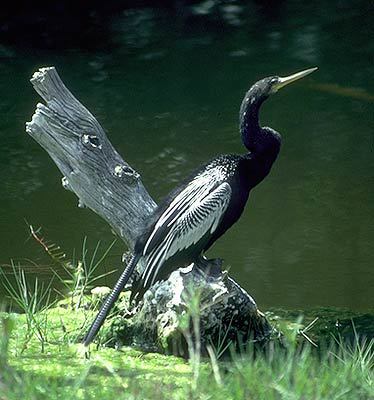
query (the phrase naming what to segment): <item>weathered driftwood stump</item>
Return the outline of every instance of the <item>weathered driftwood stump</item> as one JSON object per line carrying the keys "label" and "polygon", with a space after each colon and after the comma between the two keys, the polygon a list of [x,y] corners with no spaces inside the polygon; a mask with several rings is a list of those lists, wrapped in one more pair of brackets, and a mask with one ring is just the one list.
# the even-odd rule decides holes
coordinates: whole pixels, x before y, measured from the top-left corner
{"label": "weathered driftwood stump", "polygon": [[[145,222],[156,206],[142,183],[140,176],[114,149],[100,125],[94,117],[71,93],[62,82],[54,67],[41,69],[33,75],[31,81],[35,89],[45,101],[46,105],[39,103],[31,121],[26,124],[26,132],[46,150],[63,174],[62,182],[63,187],[75,193],[79,199],[79,206],[87,206],[105,219],[131,250]],[[129,330],[131,334],[121,334],[121,329],[117,329],[112,341],[128,342],[136,342],[144,347],[160,350],[175,348],[176,344],[183,342],[183,330],[180,325],[181,316],[190,314],[191,293],[200,298],[199,315],[199,328],[202,345],[212,342],[222,346],[222,338],[240,344],[245,343],[249,340],[267,341],[273,329],[259,310],[253,298],[225,273],[217,278],[202,276],[198,269],[192,266],[186,269],[179,269],[172,273],[168,280],[157,283],[149,290],[135,312],[123,312],[123,330]],[[118,326],[118,316],[114,321]]]}

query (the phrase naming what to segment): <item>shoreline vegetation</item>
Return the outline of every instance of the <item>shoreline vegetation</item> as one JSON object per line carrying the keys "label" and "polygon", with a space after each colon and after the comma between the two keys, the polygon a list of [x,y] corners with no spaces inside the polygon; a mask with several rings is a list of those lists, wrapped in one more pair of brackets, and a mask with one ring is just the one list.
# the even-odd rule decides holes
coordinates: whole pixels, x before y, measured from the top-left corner
{"label": "shoreline vegetation", "polygon": [[282,343],[276,342],[260,351],[251,345],[241,352],[227,351],[226,356],[220,358],[216,348],[210,347],[206,356],[199,354],[196,344],[192,344],[189,360],[178,357],[156,353],[145,353],[129,346],[118,349],[93,345],[88,356],[79,342],[84,332],[82,328],[90,321],[94,313],[84,308],[72,309],[66,300],[62,300],[53,307],[37,312],[31,325],[29,315],[1,312],[0,317],[0,399],[103,399],[155,399],[328,399],[374,399],[374,338],[362,337],[353,325],[354,339],[350,340],[332,336],[317,348],[306,341],[300,341],[300,327],[304,326],[299,319],[293,322],[283,321],[281,325],[284,336]]}
{"label": "shoreline vegetation", "polygon": [[181,312],[180,326],[187,349],[185,358],[142,350],[137,349],[141,343],[131,331],[131,324],[124,317],[128,311],[128,295],[123,293],[111,316],[104,325],[98,336],[98,344],[92,344],[88,354],[80,343],[107,290],[95,286],[99,277],[95,272],[111,250],[113,243],[106,249],[102,250],[99,243],[90,254],[85,240],[83,244],[81,260],[67,261],[65,255],[57,245],[48,244],[36,232],[34,237],[45,250],[53,262],[63,266],[65,274],[56,276],[63,284],[64,289],[56,298],[52,283],[44,285],[37,279],[32,283],[26,278],[24,270],[12,264],[12,273],[1,271],[1,279],[11,302],[0,311],[0,400],[25,399],[31,400],[52,399],[121,399],[267,399],[374,399],[374,313],[356,313],[330,308],[304,312],[298,311],[270,310],[265,315],[275,327],[274,340],[260,346],[255,343],[248,343],[240,349],[233,349],[222,331],[222,343],[212,343],[205,349],[200,348],[199,331],[199,298],[192,298],[191,307]]}

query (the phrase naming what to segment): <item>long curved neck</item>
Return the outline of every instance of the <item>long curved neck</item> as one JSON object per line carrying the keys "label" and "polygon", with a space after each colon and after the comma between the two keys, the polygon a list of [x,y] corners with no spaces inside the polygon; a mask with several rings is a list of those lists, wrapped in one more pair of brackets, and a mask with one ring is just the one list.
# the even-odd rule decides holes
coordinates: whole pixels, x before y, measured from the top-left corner
{"label": "long curved neck", "polygon": [[259,121],[259,111],[262,104],[268,96],[262,96],[254,85],[246,94],[241,105],[239,119],[242,142],[249,151],[256,153],[261,150],[266,135],[260,126]]}
{"label": "long curved neck", "polygon": [[264,157],[271,163],[275,161],[280,149],[280,135],[270,128],[260,126],[259,119],[259,113],[261,105],[269,97],[263,94],[255,84],[246,94],[241,105],[240,112],[240,131],[243,143],[250,152],[260,157]]}

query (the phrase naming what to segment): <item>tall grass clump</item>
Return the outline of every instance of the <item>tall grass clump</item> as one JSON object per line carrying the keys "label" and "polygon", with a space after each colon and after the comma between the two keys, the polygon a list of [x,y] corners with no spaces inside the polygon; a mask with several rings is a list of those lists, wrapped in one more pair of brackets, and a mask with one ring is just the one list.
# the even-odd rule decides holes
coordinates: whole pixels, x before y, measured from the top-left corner
{"label": "tall grass clump", "polygon": [[[374,399],[374,383],[373,379],[374,359],[374,339],[361,338],[357,335],[353,344],[340,340],[331,342],[325,349],[317,349],[306,340],[300,342],[296,329],[290,339],[283,339],[283,343],[274,343],[261,352],[254,351],[253,347],[240,354],[232,352],[230,361],[218,361],[211,359],[211,373],[200,374],[198,388],[199,398],[208,398],[213,395],[215,400],[240,399],[253,399],[276,400],[280,399],[331,400],[339,399],[354,400],[365,400]],[[212,387],[214,380],[216,384]]]}
{"label": "tall grass clump", "polygon": [[[46,240],[40,233],[40,229],[34,230],[30,224],[31,235],[52,260],[51,270],[54,275],[47,285],[37,277],[33,280],[26,274],[25,270],[11,261],[11,271],[0,270],[1,283],[8,295],[11,310],[15,305],[15,310],[24,315],[24,327],[18,337],[17,353],[22,354],[27,348],[34,335],[41,346],[41,352],[44,353],[46,344],[56,340],[61,344],[67,342],[71,343],[77,340],[82,336],[87,321],[91,318],[90,311],[96,307],[91,297],[85,298],[93,287],[96,281],[115,271],[110,271],[103,274],[97,274],[97,270],[103,262],[114,245],[115,240],[101,252],[99,241],[90,253],[87,244],[87,237],[83,241],[81,258],[76,258],[74,253],[72,260],[67,260],[66,255],[59,246]],[[65,334],[60,337],[55,336],[49,320],[52,315],[49,311],[56,305],[59,299],[63,299],[64,304],[69,302],[71,310],[80,311],[80,318],[83,314],[84,321],[80,329],[73,328],[74,334],[66,327],[62,319],[58,322]],[[96,298],[96,303],[101,299]],[[62,286],[62,290],[56,288]]]}
{"label": "tall grass clump", "polygon": [[112,270],[99,275],[96,274],[97,269],[101,266],[116,242],[116,240],[112,241],[110,245],[99,255],[99,251],[101,244],[99,240],[90,256],[87,244],[87,238],[85,237],[83,241],[81,259],[76,259],[75,254],[71,262],[66,262],[62,264],[63,270],[67,274],[67,278],[62,278],[56,271],[55,273],[64,286],[70,298],[72,308],[79,309],[82,305],[84,297],[94,286],[95,282],[115,272],[117,270]]}
{"label": "tall grass clump", "polygon": [[44,346],[47,340],[48,330],[47,331],[48,319],[48,315],[47,310],[54,304],[51,300],[51,288],[52,280],[47,286],[39,281],[36,276],[33,284],[29,284],[26,278],[25,272],[22,268],[18,267],[12,262],[12,273],[13,279],[10,279],[6,273],[0,269],[0,273],[3,285],[9,296],[11,303],[15,303],[19,310],[25,315],[27,327],[25,331],[23,345],[19,347],[21,353],[25,350],[33,335],[36,334],[41,346],[42,353],[44,351]]}
{"label": "tall grass clump", "polygon": [[95,282],[116,271],[112,270],[103,274],[97,275],[96,272],[106,258],[116,242],[115,238],[101,254],[99,253],[101,242],[98,241],[91,255],[87,245],[87,237],[84,237],[82,246],[81,257],[77,258],[74,251],[71,261],[66,258],[66,253],[62,250],[60,246],[55,243],[49,241],[40,235],[40,228],[36,230],[30,225],[30,229],[31,235],[35,240],[44,250],[54,263],[61,267],[65,276],[55,270],[53,272],[65,289],[65,293],[61,293],[62,297],[68,295],[70,298],[70,304],[72,308],[79,309],[87,292],[94,287]]}
{"label": "tall grass clump", "polygon": [[293,323],[282,327],[283,334],[280,339],[269,343],[260,349],[255,343],[246,345],[239,353],[231,346],[230,356],[220,360],[219,344],[211,343],[202,350],[200,332],[200,293],[192,293],[189,297],[189,301],[180,321],[180,325],[188,346],[189,362],[191,369],[191,380],[189,385],[184,388],[184,396],[191,399],[240,400],[297,400],[301,399],[310,400],[365,400],[374,399],[374,338],[361,337],[356,331],[354,340],[350,342],[342,338],[337,339],[332,337],[319,347],[307,334],[316,323],[317,318],[307,326],[303,326],[301,317]]}

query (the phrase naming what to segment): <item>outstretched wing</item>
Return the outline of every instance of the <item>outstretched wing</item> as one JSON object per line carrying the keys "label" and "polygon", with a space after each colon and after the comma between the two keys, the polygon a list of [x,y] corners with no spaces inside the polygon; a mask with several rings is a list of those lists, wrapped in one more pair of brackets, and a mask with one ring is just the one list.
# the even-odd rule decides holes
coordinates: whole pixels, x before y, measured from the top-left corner
{"label": "outstretched wing", "polygon": [[226,210],[230,200],[232,191],[229,184],[221,179],[216,179],[215,180],[211,173],[201,175],[197,177],[175,198],[160,216],[151,233],[146,243],[142,254],[146,261],[146,267],[138,284],[138,288],[143,292],[164,275],[163,266],[165,262],[177,253],[197,243],[208,233],[213,233],[217,228]]}

